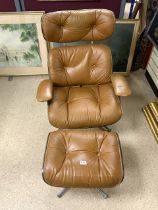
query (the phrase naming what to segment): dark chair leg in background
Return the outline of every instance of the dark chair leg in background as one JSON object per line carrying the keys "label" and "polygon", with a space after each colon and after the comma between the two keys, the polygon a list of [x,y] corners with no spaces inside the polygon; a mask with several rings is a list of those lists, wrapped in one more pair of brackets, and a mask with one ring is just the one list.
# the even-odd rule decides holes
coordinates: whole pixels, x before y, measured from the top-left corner
{"label": "dark chair leg in background", "polygon": [[97,188],[98,190],[102,195],[104,199],[107,199],[108,198],[108,194],[104,192],[104,190],[100,188]]}
{"label": "dark chair leg in background", "polygon": [[68,188],[63,188],[57,195],[58,198],[60,198],[70,189]]}
{"label": "dark chair leg in background", "polygon": [[[71,188],[63,188],[57,195],[58,198],[64,197],[62,196]],[[102,195],[104,199],[108,198],[108,194],[104,192],[105,191],[101,188],[97,188],[97,189]]]}
{"label": "dark chair leg in background", "polygon": [[103,127],[99,127],[100,129],[106,131],[111,132],[112,129],[106,126],[101,126]]}
{"label": "dark chair leg in background", "polygon": [[13,76],[9,76],[8,79],[8,81],[12,81],[13,80]]}

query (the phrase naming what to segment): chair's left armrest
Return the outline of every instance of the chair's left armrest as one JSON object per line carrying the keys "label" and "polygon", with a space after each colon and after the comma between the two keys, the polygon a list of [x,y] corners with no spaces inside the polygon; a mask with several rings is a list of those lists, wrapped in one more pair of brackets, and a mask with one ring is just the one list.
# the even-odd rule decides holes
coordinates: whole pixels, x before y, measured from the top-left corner
{"label": "chair's left armrest", "polygon": [[116,95],[119,96],[127,96],[131,95],[132,92],[130,87],[127,81],[124,76],[123,76],[119,74],[112,74],[111,79],[112,84]]}
{"label": "chair's left armrest", "polygon": [[51,100],[53,97],[53,84],[51,80],[44,80],[39,84],[36,97],[37,101],[41,102],[45,102]]}

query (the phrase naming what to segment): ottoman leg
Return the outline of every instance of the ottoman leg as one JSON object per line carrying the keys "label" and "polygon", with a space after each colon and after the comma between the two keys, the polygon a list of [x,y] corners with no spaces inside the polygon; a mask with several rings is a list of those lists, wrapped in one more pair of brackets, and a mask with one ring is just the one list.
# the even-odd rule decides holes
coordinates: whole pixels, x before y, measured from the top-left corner
{"label": "ottoman leg", "polygon": [[98,191],[101,192],[102,195],[104,199],[108,198],[108,194],[104,192],[104,190],[100,188],[98,188]]}
{"label": "ottoman leg", "polygon": [[58,198],[60,198],[67,192],[69,188],[63,188],[57,195]]}

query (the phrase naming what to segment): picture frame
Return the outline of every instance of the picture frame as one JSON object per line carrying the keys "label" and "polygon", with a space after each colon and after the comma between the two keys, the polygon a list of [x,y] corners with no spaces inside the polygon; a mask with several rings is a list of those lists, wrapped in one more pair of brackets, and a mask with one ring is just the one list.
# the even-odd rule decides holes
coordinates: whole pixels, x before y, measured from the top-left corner
{"label": "picture frame", "polygon": [[[113,72],[116,73],[120,73],[125,75],[129,75],[131,68],[135,49],[138,36],[138,31],[140,23],[141,22],[137,19],[117,19],[116,22],[115,30],[113,34],[109,39],[99,41],[95,41],[92,43],[96,44],[104,44],[109,46],[112,52],[113,62]],[[68,45],[87,44],[91,43],[90,41],[79,41],[81,42],[62,43],[64,44],[58,43],[52,43],[48,44],[51,45],[48,47],[59,47],[62,45]]]}
{"label": "picture frame", "polygon": [[147,36],[148,38],[156,48],[158,51],[158,8],[154,15],[153,19],[151,21],[147,31]]}
{"label": "picture frame", "polygon": [[85,2],[90,1],[99,1],[97,0],[38,0],[36,1],[41,1],[41,2],[45,1],[46,2],[59,2],[64,1],[68,2],[75,1],[87,1]]}
{"label": "picture frame", "polygon": [[117,19],[116,22],[115,30],[113,34],[109,39],[101,41],[97,41],[97,43],[103,43],[109,46],[112,52],[113,62],[113,72],[116,73],[120,73],[126,76],[130,74],[133,59],[135,50],[136,44],[138,38],[139,32],[140,20],[138,19]]}
{"label": "picture frame", "polygon": [[45,13],[42,11],[38,12],[18,12],[0,13],[0,31],[1,35],[0,44],[0,76],[4,76],[27,75],[37,75],[48,74],[47,59],[48,50],[47,48],[47,44],[43,37],[41,27],[41,16]]}

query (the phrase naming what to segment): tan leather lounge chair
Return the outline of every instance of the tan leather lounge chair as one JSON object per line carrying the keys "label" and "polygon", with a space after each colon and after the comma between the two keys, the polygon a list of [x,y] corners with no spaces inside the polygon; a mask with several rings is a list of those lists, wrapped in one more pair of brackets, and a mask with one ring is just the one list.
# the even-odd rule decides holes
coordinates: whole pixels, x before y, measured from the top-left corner
{"label": "tan leather lounge chair", "polygon": [[[122,114],[121,105],[118,96],[126,96],[131,93],[130,89],[124,77],[112,73],[112,61],[111,50],[106,45],[87,44],[86,45],[72,46],[66,46],[58,48],[54,48],[49,51],[49,58],[48,62],[49,68],[49,80],[45,80],[40,84],[38,89],[37,100],[43,102],[48,102],[48,114],[49,122],[54,126],[58,128],[77,128],[92,127],[110,125],[116,122],[120,119]],[[77,11],[67,11],[45,14],[42,19],[42,26],[44,38],[50,42],[66,42],[84,40],[100,40],[105,39],[111,36],[114,30],[115,20],[113,13],[107,10],[81,10]]]}
{"label": "tan leather lounge chair", "polygon": [[[48,184],[56,186],[73,187],[111,187],[121,182],[123,176],[121,159],[119,145],[115,134],[90,130],[86,131],[82,129],[76,130],[73,128],[79,128],[98,127],[110,125],[116,122],[121,118],[122,112],[119,96],[127,96],[132,94],[127,82],[123,76],[112,73],[112,59],[111,50],[107,46],[99,44],[84,44],[86,45],[68,46],[63,46],[58,48],[54,48],[49,51],[48,66],[49,64],[49,79],[41,82],[38,88],[37,99],[39,101],[48,103],[48,114],[49,122],[57,128],[71,130],[60,130],[53,134],[49,135],[47,147],[45,155],[43,177]],[[93,10],[64,11],[49,13],[42,16],[42,25],[43,35],[46,41],[51,42],[58,42],[62,43],[69,42],[90,40],[91,41],[107,39],[112,35],[115,25],[115,18],[113,12],[105,9],[91,9]],[[87,164],[95,157],[85,155],[88,148],[95,156],[97,150],[101,151],[101,146],[104,141],[102,153],[112,152],[113,156],[104,156],[104,161],[107,161],[107,165],[99,165]],[[66,162],[65,151],[72,152],[77,148],[82,151],[82,155],[77,152],[72,154],[70,162]],[[92,174],[95,170],[94,177],[89,180],[88,174]],[[112,175],[108,178],[108,168]],[[77,171],[72,173],[72,168]],[[69,141],[71,141],[71,146],[69,147]],[[52,147],[57,149],[51,150]],[[73,164],[69,164],[72,160]],[[62,178],[64,175],[64,182]],[[100,170],[96,170],[100,167]]]}

